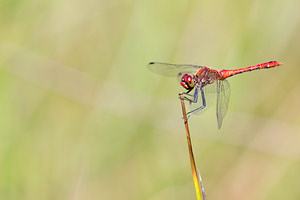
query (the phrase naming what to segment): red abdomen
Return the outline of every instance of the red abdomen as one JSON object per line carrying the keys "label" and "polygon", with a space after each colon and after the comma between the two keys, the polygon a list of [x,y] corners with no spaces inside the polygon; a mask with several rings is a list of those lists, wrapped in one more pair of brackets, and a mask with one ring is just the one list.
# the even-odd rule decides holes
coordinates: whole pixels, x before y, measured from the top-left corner
{"label": "red abdomen", "polygon": [[282,63],[275,61],[271,61],[269,62],[268,62],[260,64],[257,65],[244,68],[232,70],[222,70],[219,72],[221,76],[225,79],[232,76],[237,74],[254,70],[261,69],[273,68],[278,66],[282,65]]}

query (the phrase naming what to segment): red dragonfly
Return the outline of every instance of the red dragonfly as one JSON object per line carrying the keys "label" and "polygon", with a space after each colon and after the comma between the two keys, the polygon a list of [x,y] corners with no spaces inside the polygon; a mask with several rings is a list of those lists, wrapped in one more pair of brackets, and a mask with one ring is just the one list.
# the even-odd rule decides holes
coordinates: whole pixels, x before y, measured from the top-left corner
{"label": "red dragonfly", "polygon": [[[279,62],[275,61],[268,62],[244,68],[231,70],[224,70],[218,71],[214,69],[202,66],[189,64],[172,64],[157,62],[149,62],[148,67],[151,71],[161,75],[168,76],[176,76],[180,79],[180,84],[188,91],[186,92],[180,93],[184,95],[183,99],[189,102],[191,106],[191,110],[187,113],[188,119],[191,115],[200,113],[207,107],[209,103],[208,96],[213,93],[217,93],[217,100],[216,111],[218,126],[220,130],[222,123],[227,111],[230,94],[230,87],[229,83],[226,79],[234,75],[254,70],[261,69],[265,69],[277,67],[284,64]],[[189,93],[194,90],[193,94]]]}

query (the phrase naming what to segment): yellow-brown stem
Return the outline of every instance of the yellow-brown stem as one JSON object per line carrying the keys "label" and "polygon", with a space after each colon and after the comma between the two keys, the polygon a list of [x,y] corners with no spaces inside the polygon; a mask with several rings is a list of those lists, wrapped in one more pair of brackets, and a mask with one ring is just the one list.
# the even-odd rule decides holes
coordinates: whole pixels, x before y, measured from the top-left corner
{"label": "yellow-brown stem", "polygon": [[191,139],[188,124],[186,112],[185,106],[182,94],[178,95],[180,96],[181,103],[183,116],[186,132],[187,139],[189,152],[190,159],[192,172],[194,184],[195,186],[195,190],[197,198],[197,200],[201,200],[201,193],[200,188],[199,181],[197,173],[197,170],[195,162],[193,153]]}

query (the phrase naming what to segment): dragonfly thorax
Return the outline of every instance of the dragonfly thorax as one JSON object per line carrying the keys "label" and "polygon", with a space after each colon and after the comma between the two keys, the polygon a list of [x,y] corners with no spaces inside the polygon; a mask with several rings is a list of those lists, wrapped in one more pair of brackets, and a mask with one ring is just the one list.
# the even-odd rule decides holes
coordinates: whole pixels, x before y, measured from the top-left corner
{"label": "dragonfly thorax", "polygon": [[214,83],[216,80],[221,79],[218,76],[218,71],[216,70],[205,67],[204,67],[196,73],[196,77],[197,83],[198,83],[202,86],[201,87],[207,86],[206,85]]}
{"label": "dragonfly thorax", "polygon": [[193,89],[195,85],[195,81],[193,77],[192,76],[188,74],[184,74],[181,79],[180,83],[184,88],[188,90],[192,90]]}

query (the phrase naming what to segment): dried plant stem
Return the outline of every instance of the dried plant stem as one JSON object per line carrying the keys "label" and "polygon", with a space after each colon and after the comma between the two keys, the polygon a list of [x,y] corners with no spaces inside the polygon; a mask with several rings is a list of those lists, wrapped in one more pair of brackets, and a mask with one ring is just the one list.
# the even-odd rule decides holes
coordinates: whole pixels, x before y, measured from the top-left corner
{"label": "dried plant stem", "polygon": [[202,200],[201,196],[201,192],[199,183],[199,179],[201,182],[201,185],[202,193],[204,200],[206,199],[204,192],[200,175],[200,171],[199,174],[199,178],[198,177],[197,170],[193,153],[191,139],[188,124],[186,112],[185,106],[182,93],[181,95],[180,93],[179,95],[181,102],[183,116],[186,132],[187,139],[189,152],[190,159],[192,172],[196,195],[197,196],[197,200]]}

